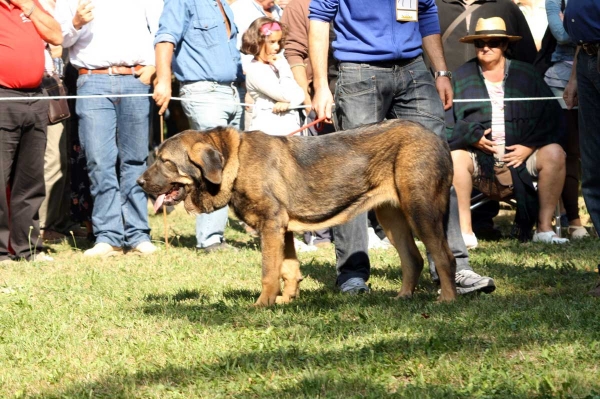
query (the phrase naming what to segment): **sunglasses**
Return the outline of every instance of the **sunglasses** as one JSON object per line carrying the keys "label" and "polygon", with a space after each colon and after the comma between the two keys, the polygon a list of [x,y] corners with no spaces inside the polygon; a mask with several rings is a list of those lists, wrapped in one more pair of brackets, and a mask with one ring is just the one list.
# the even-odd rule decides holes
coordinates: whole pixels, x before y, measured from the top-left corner
{"label": "sunglasses", "polygon": [[473,41],[475,48],[483,48],[486,46],[491,49],[492,48],[497,48],[501,46],[501,45],[505,43],[505,39],[490,39],[486,40],[482,39],[477,39]]}

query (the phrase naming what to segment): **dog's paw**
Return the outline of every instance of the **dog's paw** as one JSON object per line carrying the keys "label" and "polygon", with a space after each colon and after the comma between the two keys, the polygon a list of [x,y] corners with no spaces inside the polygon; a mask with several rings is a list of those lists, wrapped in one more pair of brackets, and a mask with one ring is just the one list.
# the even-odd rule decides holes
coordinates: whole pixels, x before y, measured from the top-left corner
{"label": "dog's paw", "polygon": [[413,298],[413,293],[407,293],[400,292],[397,296],[393,297],[392,298],[396,300],[409,300]]}
{"label": "dog's paw", "polygon": [[271,296],[261,294],[257,300],[254,305],[256,307],[266,307],[275,305],[277,303],[277,298],[281,297],[281,296],[278,292],[278,294]]}
{"label": "dog's paw", "polygon": [[286,295],[280,295],[282,296],[277,296],[276,300],[276,304],[280,305],[284,304],[288,304],[293,301],[293,298],[290,297]]}

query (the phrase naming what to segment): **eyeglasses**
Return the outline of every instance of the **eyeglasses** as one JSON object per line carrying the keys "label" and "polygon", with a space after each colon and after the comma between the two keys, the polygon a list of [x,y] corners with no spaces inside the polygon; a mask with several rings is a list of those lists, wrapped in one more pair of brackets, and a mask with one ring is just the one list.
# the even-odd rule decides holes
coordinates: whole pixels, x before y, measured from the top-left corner
{"label": "eyeglasses", "polygon": [[501,45],[505,43],[505,39],[486,39],[488,40],[481,39],[477,39],[473,41],[475,48],[483,48],[486,46],[491,49],[492,48],[497,48],[501,46]]}

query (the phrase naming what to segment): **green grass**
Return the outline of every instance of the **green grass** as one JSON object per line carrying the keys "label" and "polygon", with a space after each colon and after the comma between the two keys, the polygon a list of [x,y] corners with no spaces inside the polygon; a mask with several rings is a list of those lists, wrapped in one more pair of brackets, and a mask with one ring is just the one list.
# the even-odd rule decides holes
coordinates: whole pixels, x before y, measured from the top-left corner
{"label": "green grass", "polygon": [[[342,296],[335,291],[334,251],[328,248],[300,256],[305,278],[300,299],[289,305],[257,310],[252,305],[260,291],[260,257],[255,240],[232,223],[226,234],[240,252],[204,255],[194,252],[194,219],[178,210],[169,216],[171,249],[145,259],[130,255],[103,261],[83,259],[81,245],[67,242],[51,246],[56,260],[53,264],[21,264],[0,268],[0,398],[350,398],[357,397],[442,398],[521,398],[525,397],[600,398],[600,301],[585,295],[597,279],[595,271],[600,247],[598,239],[589,239],[563,247],[510,241],[484,242],[470,254],[475,271],[494,277],[499,288],[491,295],[462,297],[453,304],[436,304],[437,288],[424,272],[416,297],[408,302],[391,300],[402,280],[395,251],[372,252],[372,294],[356,297]],[[159,242],[163,233],[162,216],[151,217],[154,237]]]}

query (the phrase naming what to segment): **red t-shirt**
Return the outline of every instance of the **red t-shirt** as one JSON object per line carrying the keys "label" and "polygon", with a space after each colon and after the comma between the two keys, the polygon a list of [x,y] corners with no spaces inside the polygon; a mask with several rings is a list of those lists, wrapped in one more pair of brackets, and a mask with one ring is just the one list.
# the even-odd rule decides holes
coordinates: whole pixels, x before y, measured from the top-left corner
{"label": "red t-shirt", "polygon": [[[39,87],[43,76],[45,43],[36,30],[32,21],[24,16],[20,9],[11,5],[0,3],[0,85],[11,88],[22,89]],[[37,8],[42,8],[37,0],[34,0]]]}

